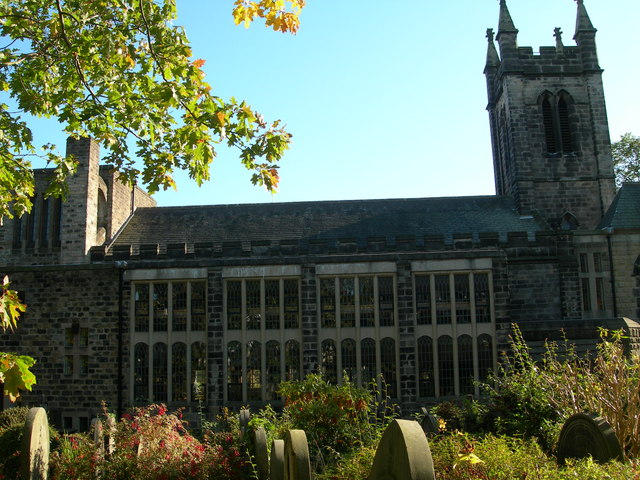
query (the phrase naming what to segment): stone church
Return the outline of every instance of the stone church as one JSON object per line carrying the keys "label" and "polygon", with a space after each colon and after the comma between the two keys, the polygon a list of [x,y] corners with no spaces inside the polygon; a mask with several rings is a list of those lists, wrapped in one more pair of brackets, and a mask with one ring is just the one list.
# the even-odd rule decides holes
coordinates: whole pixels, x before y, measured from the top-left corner
{"label": "stone church", "polygon": [[223,406],[278,404],[278,382],[321,371],[329,381],[340,383],[345,375],[362,386],[376,380],[405,412],[441,399],[480,394],[474,381],[485,379],[506,347],[512,324],[517,324],[534,349],[563,332],[582,349],[592,348],[598,337],[597,327],[624,328],[634,343],[637,338],[640,292],[640,184],[625,184],[616,194],[600,62],[596,53],[596,32],[582,1],[578,0],[575,45],[565,45],[557,29],[554,47],[518,47],[518,31],[503,0],[496,35],[489,29],[485,71],[496,190],[495,196],[170,207],[157,207],[154,200],[140,189],[124,186],[109,166],[100,166],[98,145],[90,139],[68,140],[67,148],[81,163],[70,183],[66,202],[41,196],[50,171],[36,170],[37,190],[32,213],[0,227],[0,264],[28,306],[16,333],[2,335],[0,349],[35,356],[38,383],[23,401],[47,407],[57,425],[69,430],[86,428],[104,400],[115,411],[156,401],[195,412],[199,401],[210,416]]}

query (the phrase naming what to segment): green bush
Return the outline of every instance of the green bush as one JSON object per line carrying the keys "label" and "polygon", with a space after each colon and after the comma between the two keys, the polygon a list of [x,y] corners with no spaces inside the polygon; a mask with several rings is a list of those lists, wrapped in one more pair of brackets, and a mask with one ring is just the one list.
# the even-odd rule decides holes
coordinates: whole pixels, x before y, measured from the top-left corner
{"label": "green bush", "polygon": [[590,459],[571,462],[566,467],[558,467],[554,458],[547,455],[534,439],[527,439],[488,435],[479,439],[463,434],[459,433],[452,435],[439,435],[430,444],[436,472],[439,480],[561,480],[578,479],[582,480],[623,479],[639,478],[640,472],[630,463],[612,462],[601,466]]}

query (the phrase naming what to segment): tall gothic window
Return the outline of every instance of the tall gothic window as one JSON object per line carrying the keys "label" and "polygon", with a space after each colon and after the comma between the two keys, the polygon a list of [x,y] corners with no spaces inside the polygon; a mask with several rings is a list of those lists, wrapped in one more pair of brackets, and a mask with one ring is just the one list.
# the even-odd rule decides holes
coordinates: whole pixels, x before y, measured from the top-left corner
{"label": "tall gothic window", "polygon": [[553,95],[549,93],[544,94],[541,98],[540,103],[546,147],[547,154],[565,154],[574,152],[575,148],[571,126],[570,109],[571,99],[568,94],[562,92],[558,95]]}
{"label": "tall gothic window", "polygon": [[131,321],[132,343],[131,356],[133,367],[131,372],[133,385],[132,400],[139,403],[158,402],[193,402],[197,400],[193,384],[201,384],[200,393],[203,399],[206,392],[206,303],[205,299],[206,283],[201,280],[183,281],[133,282]]}

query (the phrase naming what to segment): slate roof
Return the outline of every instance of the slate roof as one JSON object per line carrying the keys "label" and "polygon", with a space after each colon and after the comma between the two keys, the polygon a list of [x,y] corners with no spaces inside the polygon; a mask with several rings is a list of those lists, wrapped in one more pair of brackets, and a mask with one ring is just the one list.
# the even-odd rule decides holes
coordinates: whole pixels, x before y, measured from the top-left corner
{"label": "slate roof", "polygon": [[607,212],[598,226],[599,229],[606,229],[610,228],[617,229],[633,229],[640,228],[640,183],[625,183],[618,192]]}
{"label": "slate roof", "polygon": [[433,198],[339,201],[173,207],[139,208],[111,245],[171,244],[176,243],[293,240],[313,241],[317,240],[364,239],[372,237],[385,237],[389,238],[409,236],[421,237],[434,235],[450,237],[454,234],[498,233],[505,240],[507,232],[526,232],[532,240],[536,231],[543,230],[532,217],[520,217],[511,198],[503,196]]}

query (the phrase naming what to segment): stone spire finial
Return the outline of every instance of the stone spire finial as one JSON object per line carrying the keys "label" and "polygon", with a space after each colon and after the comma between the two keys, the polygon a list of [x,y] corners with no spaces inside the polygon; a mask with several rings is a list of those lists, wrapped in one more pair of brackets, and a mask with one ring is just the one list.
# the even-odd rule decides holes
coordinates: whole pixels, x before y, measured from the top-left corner
{"label": "stone spire finial", "polygon": [[562,53],[564,46],[562,40],[562,35],[563,33],[560,27],[556,27],[554,30],[554,36],[556,39],[556,49],[558,53]]}
{"label": "stone spire finial", "polygon": [[591,21],[584,5],[584,0],[576,0],[578,6],[578,10],[577,14],[575,35],[574,38],[581,32],[591,32],[595,33],[596,31]]}
{"label": "stone spire finial", "polygon": [[499,21],[498,36],[502,33],[518,33],[518,30],[516,28],[512,19],[505,0],[500,0],[500,12]]}
{"label": "stone spire finial", "polygon": [[495,45],[494,40],[494,32],[492,28],[488,28],[486,32],[486,37],[488,41],[488,47],[485,68],[494,67],[499,65],[500,61]]}

